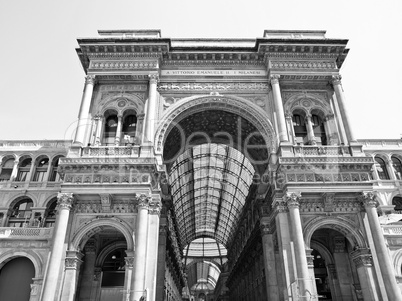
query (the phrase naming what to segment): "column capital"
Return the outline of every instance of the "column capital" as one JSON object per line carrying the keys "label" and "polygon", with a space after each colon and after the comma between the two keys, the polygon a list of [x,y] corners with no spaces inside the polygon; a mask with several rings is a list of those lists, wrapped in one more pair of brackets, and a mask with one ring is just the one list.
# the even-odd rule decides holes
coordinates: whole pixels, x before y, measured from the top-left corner
{"label": "column capital", "polygon": [[373,260],[370,249],[366,248],[360,248],[362,249],[357,249],[354,251],[353,251],[350,253],[353,261],[356,266],[356,268],[363,267],[361,266],[369,267],[373,265]]}
{"label": "column capital", "polygon": [[376,208],[379,204],[374,193],[371,191],[364,191],[366,192],[362,192],[359,197],[362,202],[367,209],[367,207]]}
{"label": "column capital", "polygon": [[148,210],[149,214],[155,215],[159,215],[161,211],[162,207],[162,203],[159,199],[153,198],[149,201],[149,205]]}
{"label": "column capital", "polygon": [[138,206],[137,204],[138,209],[143,209],[141,208],[148,209],[149,205],[150,197],[145,195],[146,194],[141,194],[138,199]]}
{"label": "column capital", "polygon": [[87,75],[85,78],[85,84],[90,84],[94,85],[96,81],[96,76],[94,75]]}
{"label": "column capital", "polygon": [[270,75],[269,79],[272,86],[274,84],[279,84],[279,80],[280,76],[281,75],[276,74]]}
{"label": "column capital", "polygon": [[342,79],[341,75],[332,75],[332,78],[331,83],[334,85],[341,85],[341,79]]}
{"label": "column capital", "polygon": [[83,262],[81,259],[83,256],[80,252],[76,251],[67,251],[67,256],[65,260],[65,268],[66,270],[71,269],[69,270],[73,269],[75,270],[79,269],[80,264]]}
{"label": "column capital", "polygon": [[261,236],[268,235],[273,233],[273,227],[268,223],[262,223],[258,226],[260,227]]}
{"label": "column capital", "polygon": [[293,114],[289,112],[286,112],[285,114],[285,118],[290,119],[294,118],[293,117]]}
{"label": "column capital", "polygon": [[328,121],[334,119],[334,114],[330,113],[332,114],[327,114],[325,117],[325,121]]}
{"label": "column capital", "polygon": [[278,213],[284,213],[288,212],[288,209],[286,205],[286,201],[285,201],[282,199],[276,199],[272,204],[272,208]]}
{"label": "column capital", "polygon": [[148,75],[150,83],[151,84],[157,84],[158,80],[159,80],[159,75],[157,74],[152,73],[154,74],[150,74]]}
{"label": "column capital", "polygon": [[284,202],[286,202],[288,208],[298,208],[300,205],[301,192],[287,192],[286,193],[283,198]]}
{"label": "column capital", "polygon": [[72,207],[74,203],[74,198],[73,193],[65,193],[59,192],[57,198],[58,199],[57,203],[60,209],[65,209],[70,210]]}
{"label": "column capital", "polygon": [[134,266],[134,257],[132,256],[128,257],[125,257],[125,267],[128,268],[133,268]]}

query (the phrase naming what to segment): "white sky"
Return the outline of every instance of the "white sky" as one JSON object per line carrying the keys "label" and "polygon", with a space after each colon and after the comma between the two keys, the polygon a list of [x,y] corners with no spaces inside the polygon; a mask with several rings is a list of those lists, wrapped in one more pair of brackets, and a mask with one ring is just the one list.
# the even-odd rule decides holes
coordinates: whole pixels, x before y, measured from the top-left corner
{"label": "white sky", "polygon": [[0,53],[1,60],[0,73],[0,140],[13,139],[65,139],[66,130],[77,118],[85,76],[75,51],[77,37],[96,37],[98,29],[162,29],[162,37],[183,38],[209,37],[250,38],[261,37],[264,29],[310,29],[327,30],[327,38],[349,39],[348,47],[350,51],[341,71],[351,122],[357,139],[374,138],[400,139],[402,132],[401,112],[402,108],[400,92],[402,80],[401,40],[402,18],[402,0],[371,1],[345,0],[332,1],[312,0],[297,1],[273,0],[224,1],[220,0],[187,1],[169,0],[132,1],[114,0],[81,1],[19,0],[12,1],[0,0],[0,29],[2,27]]}

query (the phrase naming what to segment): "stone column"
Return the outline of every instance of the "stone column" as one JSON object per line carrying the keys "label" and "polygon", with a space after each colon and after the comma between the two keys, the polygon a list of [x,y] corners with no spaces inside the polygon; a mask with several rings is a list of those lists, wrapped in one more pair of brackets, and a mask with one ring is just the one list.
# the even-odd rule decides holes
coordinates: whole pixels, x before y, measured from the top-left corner
{"label": "stone column", "polygon": [[118,116],[118,121],[115,140],[115,145],[118,146],[120,145],[121,134],[122,126],[122,115],[118,115],[117,118]]}
{"label": "stone column", "polygon": [[129,250],[126,251],[127,257],[125,257],[125,276],[124,287],[125,291],[124,296],[124,301],[128,301],[130,300],[131,290],[132,281],[134,264],[134,252],[132,251],[128,251]]}
{"label": "stone column", "polygon": [[[308,268],[309,275],[312,280],[315,284],[315,280],[314,263],[314,256],[310,253],[312,253],[313,249],[306,249],[306,257]],[[315,285],[312,285],[312,294],[317,295],[317,289]]]}
{"label": "stone column", "polygon": [[397,179],[393,165],[392,160],[389,158],[388,160],[387,158],[386,165],[389,176],[391,180],[397,180]]}
{"label": "stone column", "polygon": [[267,223],[260,224],[260,228],[262,239],[263,250],[264,262],[264,266],[267,291],[267,299],[271,301],[280,300],[279,297],[278,285],[276,271],[276,264],[275,251],[273,239],[272,227]]}
{"label": "stone column", "polygon": [[11,176],[10,179],[10,181],[14,181],[17,176],[18,172],[19,162],[19,160],[15,160],[14,163]]}
{"label": "stone column", "polygon": [[33,174],[36,168],[37,162],[37,160],[32,160],[29,173],[27,175],[25,181],[25,183],[29,183],[33,177]]}
{"label": "stone column", "polygon": [[79,300],[90,300],[91,294],[93,287],[93,278],[95,266],[96,256],[96,248],[94,240],[89,240],[86,244],[84,248],[85,254],[82,273],[79,297]]}
{"label": "stone column", "polygon": [[145,125],[143,134],[144,138],[141,141],[146,142],[153,144],[154,140],[154,134],[156,120],[157,104],[157,90],[158,74],[149,74],[149,94],[147,102],[146,114],[145,119]]}
{"label": "stone column", "polygon": [[296,138],[294,130],[293,122],[292,118],[292,114],[288,113],[285,114],[286,119],[286,123],[288,130],[288,135],[290,139],[289,139],[292,144],[296,144]]}
{"label": "stone column", "polygon": [[338,134],[336,130],[336,126],[334,120],[334,114],[329,114],[325,116],[326,136],[327,134],[328,145],[334,145],[339,144],[339,139]]}
{"label": "stone column", "polygon": [[94,284],[93,289],[91,295],[91,300],[100,300],[101,288],[101,284],[102,268],[97,266],[97,267],[94,268],[94,274],[93,278]]}
{"label": "stone column", "polygon": [[96,115],[95,118],[96,121],[97,119],[97,123],[95,136],[95,140],[94,142],[95,146],[97,146],[101,145],[101,139],[103,123],[104,117],[100,115]]}
{"label": "stone column", "polygon": [[148,220],[149,197],[142,194],[138,201],[138,211],[136,221],[136,232],[135,230],[136,239],[134,261],[134,271],[132,289],[131,301],[138,301],[142,297],[145,290],[146,263],[147,247]]}
{"label": "stone column", "polygon": [[165,222],[162,221],[166,219],[165,218],[161,218],[160,224],[159,235],[158,257],[157,272],[157,277],[156,296],[155,300],[163,300],[164,289],[165,269],[166,246],[167,232],[168,230]]}
{"label": "stone column", "polygon": [[342,299],[342,295],[340,289],[337,270],[335,264],[329,264],[326,266],[328,275],[330,288],[333,300],[340,300]]}
{"label": "stone column", "polygon": [[292,236],[294,244],[294,253],[296,264],[297,275],[297,279],[299,284],[299,295],[304,297],[308,297],[312,300],[317,300],[314,296],[314,291],[312,281],[309,274],[308,267],[307,259],[302,227],[299,209],[301,194],[292,192],[294,193],[287,192],[284,198],[287,204],[289,210],[289,214],[291,229]]}
{"label": "stone column", "polygon": [[82,261],[81,259],[83,255],[77,251],[67,251],[65,262],[65,268],[63,286],[62,293],[60,301],[74,301],[77,288],[79,271]]}
{"label": "stone column", "polygon": [[281,198],[276,198],[273,203],[272,207],[275,213],[276,213],[275,220],[277,235],[279,252],[278,256],[280,260],[278,260],[277,264],[279,288],[280,300],[289,300],[289,298],[292,294],[291,290],[291,286],[296,280],[296,273],[292,256],[291,238],[289,226],[288,213],[288,209],[285,201]]}
{"label": "stone column", "polygon": [[354,136],[352,129],[350,125],[350,117],[349,119],[347,108],[346,110],[345,98],[341,82],[341,76],[339,75],[335,75],[333,76],[332,77],[332,82],[339,107],[341,115],[349,143],[352,142],[357,142]]}
{"label": "stone column", "polygon": [[47,272],[43,288],[42,301],[54,301],[56,296],[57,286],[61,268],[61,263],[63,256],[64,250],[64,246],[66,235],[70,211],[72,207],[74,200],[72,193],[58,193],[58,215],[56,219],[55,228],[53,234],[53,243],[51,248],[51,252],[48,264]]}
{"label": "stone column", "polygon": [[74,142],[77,143],[84,144],[86,130],[86,126],[88,123],[89,111],[91,103],[95,81],[95,76],[93,75],[86,76],[85,85],[82,98],[78,119],[77,128],[75,137]]}
{"label": "stone column", "polygon": [[283,106],[280,89],[279,82],[280,75],[271,75],[270,78],[270,82],[272,87],[274,102],[275,111],[277,115],[279,140],[281,142],[288,142],[289,140],[287,134],[286,125]]}
{"label": "stone column", "polygon": [[162,204],[159,195],[153,195],[151,200],[149,204],[148,229],[148,239],[147,254],[146,277],[146,286],[148,293],[147,297],[151,300],[155,300],[156,294],[156,280],[157,274],[158,252],[159,231],[159,227],[160,221],[159,221]]}
{"label": "stone column", "polygon": [[311,145],[316,145],[316,138],[315,138],[313,126],[312,121],[312,117],[310,114],[306,116],[307,130],[308,138],[310,146]]}
{"label": "stone column", "polygon": [[358,249],[352,252],[351,251],[351,256],[356,268],[358,274],[360,285],[360,289],[363,296],[364,300],[379,300],[379,295],[376,289],[376,284],[374,279],[373,262],[370,250],[368,249]]}
{"label": "stone column", "polygon": [[369,191],[370,192],[362,192],[361,198],[366,210],[368,221],[374,244],[380,266],[379,267],[382,275],[389,300],[402,300],[402,295],[400,290],[397,284],[395,276],[395,272],[392,265],[390,256],[386,247],[382,229],[379,222],[376,208],[378,205],[378,203],[373,192]]}

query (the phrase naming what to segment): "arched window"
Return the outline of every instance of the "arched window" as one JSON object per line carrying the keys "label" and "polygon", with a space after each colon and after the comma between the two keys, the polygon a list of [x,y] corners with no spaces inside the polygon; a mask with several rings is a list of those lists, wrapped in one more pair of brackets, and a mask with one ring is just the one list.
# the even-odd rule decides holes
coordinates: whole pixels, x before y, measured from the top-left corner
{"label": "arched window", "polygon": [[135,112],[130,112],[124,116],[123,123],[123,127],[122,132],[123,136],[123,140],[125,144],[129,144],[127,143],[134,144],[135,142],[136,130],[137,122],[137,118],[135,114]]}
{"label": "arched window", "polygon": [[6,181],[10,180],[13,169],[14,163],[14,159],[13,158],[6,160],[3,165],[0,176],[0,181]]}
{"label": "arched window", "polygon": [[298,112],[294,112],[292,119],[293,123],[295,136],[297,145],[298,144],[306,144],[308,141],[307,133],[307,129],[305,121],[305,115]]}
{"label": "arched window", "polygon": [[60,176],[57,171],[58,169],[59,159],[63,157],[61,156],[57,156],[59,157],[55,157],[52,161],[52,166],[50,172],[49,178],[48,181],[50,181],[55,182],[60,181]]}
{"label": "arched window", "polygon": [[18,172],[17,176],[16,181],[20,181],[20,182],[28,180],[27,179],[27,177],[29,174],[32,162],[32,160],[31,158],[27,158],[22,160],[19,166]]}
{"label": "arched window", "polygon": [[11,212],[8,224],[11,227],[23,227],[29,225],[30,220],[32,213],[31,207],[33,206],[33,203],[31,199],[27,198],[19,201],[15,204],[11,210]]}
{"label": "arched window", "polygon": [[117,113],[115,112],[109,112],[109,111],[105,113],[105,118],[104,137],[103,144],[108,145],[114,145],[116,136],[118,121]]}
{"label": "arched window", "polygon": [[57,200],[56,198],[49,202],[49,203],[48,207],[45,212],[44,222],[43,223],[44,227],[53,227],[55,223],[56,219],[56,215],[57,211],[56,206],[57,208]]}
{"label": "arched window", "polygon": [[379,157],[375,157],[375,165],[379,178],[379,179],[384,180],[390,180],[389,175],[387,171],[386,165],[383,159]]}
{"label": "arched window", "polygon": [[46,175],[49,163],[49,159],[46,157],[41,157],[36,160],[36,167],[33,179],[33,181],[40,182],[42,182],[46,180]]}
{"label": "arched window", "polygon": [[402,163],[400,159],[394,156],[391,157],[393,169],[395,173],[396,179],[401,180],[402,180]]}
{"label": "arched window", "polygon": [[323,119],[318,115],[313,114],[312,117],[313,130],[317,145],[327,145],[327,140],[324,123]]}

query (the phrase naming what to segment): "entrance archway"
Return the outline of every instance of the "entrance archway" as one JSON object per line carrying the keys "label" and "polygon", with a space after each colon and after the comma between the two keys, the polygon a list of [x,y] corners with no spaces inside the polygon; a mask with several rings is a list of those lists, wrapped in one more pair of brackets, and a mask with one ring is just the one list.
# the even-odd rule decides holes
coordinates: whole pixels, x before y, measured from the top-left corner
{"label": "entrance archway", "polygon": [[[127,276],[127,270],[130,269],[130,276],[132,271],[133,251],[133,237],[130,233],[129,226],[122,221],[115,218],[101,219],[95,219],[85,224],[77,233],[73,239],[69,249],[74,250],[79,250],[83,255],[78,278],[77,287],[76,300],[104,300],[113,301],[122,300],[124,296],[125,288],[130,289],[131,281]],[[127,262],[130,262],[129,267],[125,266]]]}
{"label": "entrance archway", "polygon": [[27,301],[30,299],[32,279],[35,275],[35,269],[33,264],[28,258],[22,257],[18,257],[13,259],[8,262],[1,268],[0,273],[0,300]]}
{"label": "entrance archway", "polygon": [[[235,235],[241,215],[248,198],[253,198],[259,186],[261,177],[267,171],[271,152],[276,150],[276,142],[273,129],[265,112],[241,98],[221,96],[208,96],[196,98],[188,98],[179,102],[165,113],[156,134],[157,147],[156,152],[162,155],[168,174],[167,188],[163,191],[169,192],[172,198],[173,204],[171,208],[181,245],[187,247],[202,240],[209,243],[198,249],[201,254],[189,256],[190,252],[184,252],[185,262],[197,260],[197,265],[188,266],[188,290],[197,299],[199,293],[207,293],[209,298],[219,299],[214,290],[220,274],[207,263],[218,259],[222,262],[227,261],[227,255],[221,256],[219,245],[227,249]],[[216,251],[213,255],[207,256],[205,251],[211,247]],[[209,272],[217,274],[207,276]],[[221,287],[221,291],[228,291]]]}

